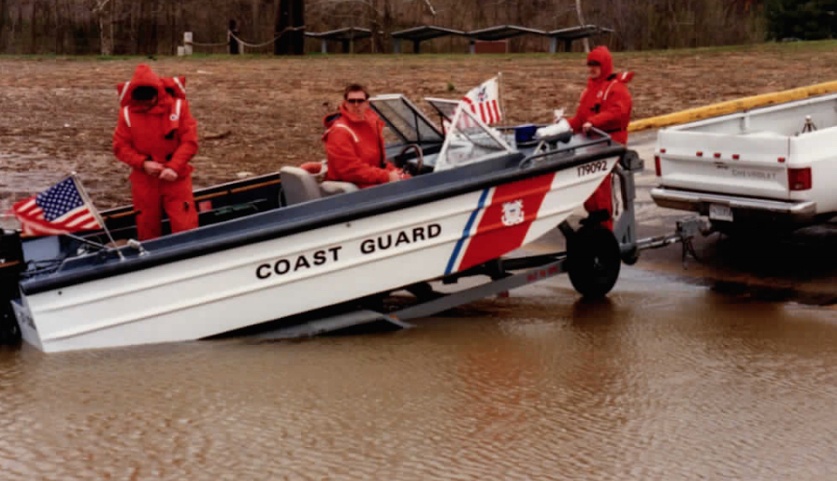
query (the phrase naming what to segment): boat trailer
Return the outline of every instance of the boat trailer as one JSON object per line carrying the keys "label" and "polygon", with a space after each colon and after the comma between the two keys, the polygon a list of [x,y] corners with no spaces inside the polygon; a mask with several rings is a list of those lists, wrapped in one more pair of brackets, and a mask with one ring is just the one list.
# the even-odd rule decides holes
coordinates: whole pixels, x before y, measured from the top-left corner
{"label": "boat trailer", "polygon": [[592,299],[604,297],[616,284],[622,263],[632,265],[637,262],[641,251],[681,243],[684,266],[688,255],[696,258],[692,243],[693,238],[705,229],[704,222],[697,214],[677,221],[673,234],[637,239],[635,211],[636,188],[634,175],[644,170],[644,163],[635,151],[627,150],[617,163],[613,171],[619,183],[622,212],[614,224],[613,233],[601,226],[597,219],[590,217],[582,220],[580,228],[574,228],[566,220],[557,227],[566,239],[567,250],[553,253],[496,259],[470,269],[437,279],[433,283],[445,285],[456,284],[462,278],[485,275],[489,280],[483,283],[448,293],[437,292],[430,281],[404,287],[415,299],[412,304],[392,310],[381,308],[380,296],[372,299],[368,305],[335,314],[306,316],[300,323],[247,336],[257,342],[296,339],[328,334],[350,333],[359,330],[396,330],[414,327],[408,321],[429,316],[491,296],[504,294],[511,290],[563,274],[568,274],[573,286],[583,297]]}

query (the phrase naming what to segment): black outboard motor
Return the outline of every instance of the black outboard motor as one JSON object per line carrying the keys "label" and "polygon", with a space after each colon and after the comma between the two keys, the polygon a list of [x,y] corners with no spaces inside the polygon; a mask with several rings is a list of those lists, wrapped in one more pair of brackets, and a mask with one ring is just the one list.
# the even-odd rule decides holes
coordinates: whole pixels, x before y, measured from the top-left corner
{"label": "black outboard motor", "polygon": [[19,232],[10,230],[0,229],[0,345],[7,344],[14,344],[20,342],[20,330],[10,301],[19,297],[19,285],[20,274],[24,268],[24,263],[21,240]]}

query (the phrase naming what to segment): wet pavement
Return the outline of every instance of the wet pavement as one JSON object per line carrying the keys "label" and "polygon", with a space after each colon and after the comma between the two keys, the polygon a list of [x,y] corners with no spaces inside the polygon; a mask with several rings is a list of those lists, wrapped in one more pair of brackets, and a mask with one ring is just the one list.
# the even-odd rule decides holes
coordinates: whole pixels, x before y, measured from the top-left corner
{"label": "wet pavement", "polygon": [[[684,270],[678,245],[643,252],[636,266],[625,266],[614,290],[604,302],[582,302],[564,275],[511,292],[510,298],[489,298],[416,323],[418,328],[393,333],[321,338],[300,342],[262,342],[233,339],[46,355],[26,346],[0,349],[0,480],[80,479],[173,480],[363,479],[656,480],[730,479],[751,480],[837,480],[837,475],[837,281],[831,225],[782,242],[740,242],[715,235],[695,241],[701,261],[689,260]],[[685,213],[656,208],[647,193],[655,181],[652,170],[638,177],[640,237],[668,233]],[[553,249],[561,239],[548,237],[532,249]],[[642,152],[650,146],[635,135],[633,146]]]}

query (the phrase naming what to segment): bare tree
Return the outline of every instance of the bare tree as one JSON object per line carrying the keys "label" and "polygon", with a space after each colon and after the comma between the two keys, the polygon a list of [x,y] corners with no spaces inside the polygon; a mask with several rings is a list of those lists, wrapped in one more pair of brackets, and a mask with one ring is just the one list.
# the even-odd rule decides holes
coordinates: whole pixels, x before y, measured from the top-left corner
{"label": "bare tree", "polygon": [[428,0],[424,0],[424,3],[427,7],[429,13],[434,17],[436,16],[436,10],[432,3]]}
{"label": "bare tree", "polygon": [[[583,14],[582,7],[582,0],[576,0],[576,9],[579,25],[582,26],[586,25]],[[583,43],[585,52],[589,52],[590,50],[589,40],[586,36],[583,40]]]}
{"label": "bare tree", "polygon": [[276,12],[275,23],[275,35],[279,38],[274,44],[274,54],[278,55],[285,54],[295,54],[299,55],[304,53],[304,32],[299,29],[304,27],[304,0],[279,0],[279,4]]}
{"label": "bare tree", "polygon": [[107,21],[110,11],[105,8],[109,6],[111,0],[92,0],[91,12],[96,18],[99,32],[100,48],[100,54],[105,56],[113,54],[113,27],[111,21]]}
{"label": "bare tree", "polygon": [[[0,53],[55,53],[146,54],[173,53],[186,31],[194,32],[195,45],[203,43],[206,52],[220,52],[214,45],[224,44],[228,19],[238,19],[244,38],[258,44],[268,42],[287,27],[294,29],[285,31],[301,54],[305,46],[303,31],[316,32],[351,26],[369,28],[374,34],[371,51],[389,51],[388,35],[391,31],[429,24],[467,31],[502,24],[514,24],[548,30],[588,23],[615,29],[614,35],[585,40],[585,51],[595,42],[606,41],[614,48],[632,50],[719,45],[763,41],[766,28],[765,1],[742,0],[316,0],[0,0]],[[275,12],[282,3],[290,9],[292,3],[305,7],[305,20],[288,18],[283,27],[277,25]],[[438,51],[460,51],[467,40],[459,37],[447,37],[434,42]],[[514,40],[524,50],[546,50],[539,38],[524,36]],[[293,10],[302,15],[302,8]]]}

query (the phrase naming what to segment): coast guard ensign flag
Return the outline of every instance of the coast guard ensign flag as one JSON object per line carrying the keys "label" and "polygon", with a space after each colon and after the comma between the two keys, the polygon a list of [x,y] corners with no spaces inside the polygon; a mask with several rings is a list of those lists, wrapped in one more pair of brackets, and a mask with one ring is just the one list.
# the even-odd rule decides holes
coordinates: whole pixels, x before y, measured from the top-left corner
{"label": "coast guard ensign flag", "polygon": [[481,121],[487,125],[492,125],[502,121],[503,115],[500,105],[498,77],[493,77],[471,90],[463,97],[462,101],[467,105],[468,109],[479,117]]}

